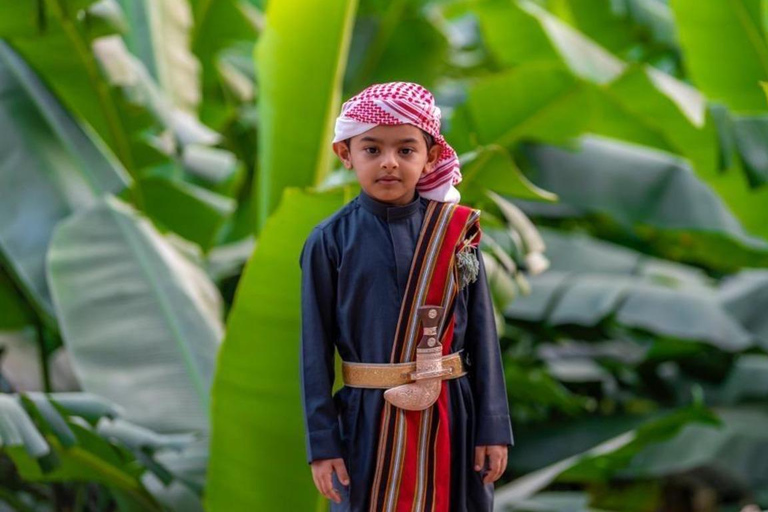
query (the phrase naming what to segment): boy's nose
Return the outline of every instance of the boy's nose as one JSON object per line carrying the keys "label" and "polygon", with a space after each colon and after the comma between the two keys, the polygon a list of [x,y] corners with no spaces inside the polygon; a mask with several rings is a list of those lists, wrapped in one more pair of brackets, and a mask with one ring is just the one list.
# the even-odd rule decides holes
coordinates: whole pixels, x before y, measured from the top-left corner
{"label": "boy's nose", "polygon": [[392,169],[397,167],[397,160],[394,154],[386,153],[383,158],[382,167],[388,169]]}

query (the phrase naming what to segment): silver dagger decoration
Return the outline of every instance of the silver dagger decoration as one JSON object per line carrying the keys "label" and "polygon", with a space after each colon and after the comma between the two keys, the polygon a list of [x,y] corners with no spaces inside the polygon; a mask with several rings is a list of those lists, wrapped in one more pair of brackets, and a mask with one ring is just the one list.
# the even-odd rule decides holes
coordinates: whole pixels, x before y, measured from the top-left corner
{"label": "silver dagger decoration", "polygon": [[384,392],[384,398],[389,402],[397,407],[408,410],[422,410],[426,409],[435,403],[440,395],[442,379],[441,377],[452,372],[452,368],[442,368],[442,345],[438,339],[437,330],[443,315],[444,308],[439,306],[423,306],[418,308],[417,313],[423,327],[423,334],[416,350],[416,371],[409,374],[413,382],[390,388]]}

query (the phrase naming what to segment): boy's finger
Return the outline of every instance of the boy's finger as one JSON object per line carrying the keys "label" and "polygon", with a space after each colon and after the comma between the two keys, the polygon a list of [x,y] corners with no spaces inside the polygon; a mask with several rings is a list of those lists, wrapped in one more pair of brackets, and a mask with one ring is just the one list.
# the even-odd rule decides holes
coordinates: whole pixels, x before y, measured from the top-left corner
{"label": "boy's finger", "polygon": [[327,498],[332,500],[337,503],[341,503],[341,498],[339,493],[333,486],[332,473],[332,469],[321,475],[322,490],[321,488],[322,494]]}
{"label": "boy's finger", "polygon": [[501,474],[502,469],[501,468],[501,453],[497,450],[489,450],[489,457],[490,460],[489,465],[489,471],[484,480],[485,483],[493,482],[499,478]]}
{"label": "boy's finger", "polygon": [[507,453],[506,449],[502,449],[500,452],[499,457],[499,472],[497,476],[497,480],[498,479],[503,475],[507,468]]}
{"label": "boy's finger", "polygon": [[349,485],[349,478],[345,464],[342,459],[333,465],[334,469],[339,480],[341,484],[345,486]]}
{"label": "boy's finger", "polygon": [[483,467],[485,462],[486,446],[479,446],[475,448],[475,468],[474,466],[475,471],[480,471]]}
{"label": "boy's finger", "polygon": [[489,463],[489,467],[487,472],[484,476],[483,479],[483,483],[487,484],[493,482],[493,476],[494,472],[492,468],[491,468]]}
{"label": "boy's finger", "polygon": [[312,475],[314,484],[319,492],[322,494],[322,489],[320,484],[317,478],[313,473]]}
{"label": "boy's finger", "polygon": [[332,481],[331,472],[329,471],[321,476],[321,491],[325,497],[332,499],[331,492],[333,488]]}
{"label": "boy's finger", "polygon": [[320,475],[313,475],[315,482],[316,487],[321,494],[325,497],[327,497],[327,488],[326,488],[324,479],[322,474],[318,474]]}
{"label": "boy's finger", "polygon": [[484,483],[490,483],[495,482],[498,478],[499,475],[497,470],[492,467],[490,467],[488,472],[483,479]]}

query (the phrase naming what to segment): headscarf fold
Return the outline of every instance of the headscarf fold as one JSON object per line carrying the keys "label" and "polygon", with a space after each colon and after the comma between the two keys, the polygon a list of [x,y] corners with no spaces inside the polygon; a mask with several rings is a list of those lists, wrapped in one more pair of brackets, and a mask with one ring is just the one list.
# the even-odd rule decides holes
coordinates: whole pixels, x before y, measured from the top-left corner
{"label": "headscarf fold", "polygon": [[412,124],[430,134],[442,149],[441,153],[432,172],[421,177],[416,186],[420,195],[429,199],[444,202],[459,202],[460,194],[454,186],[460,182],[462,178],[457,154],[440,133],[441,110],[436,105],[432,93],[419,84],[407,82],[389,82],[380,84],[373,84],[348,100],[342,106],[342,112],[336,120],[333,143],[339,142],[363,133],[379,125]]}

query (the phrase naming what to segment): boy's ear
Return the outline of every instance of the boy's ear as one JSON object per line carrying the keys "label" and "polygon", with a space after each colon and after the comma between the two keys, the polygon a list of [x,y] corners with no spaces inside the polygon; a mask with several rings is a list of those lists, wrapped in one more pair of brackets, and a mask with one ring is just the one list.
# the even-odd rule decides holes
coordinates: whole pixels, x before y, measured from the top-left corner
{"label": "boy's ear", "polygon": [[343,164],[346,169],[351,169],[352,165],[350,157],[350,151],[348,145],[343,141],[338,142],[334,142],[332,146],[334,152],[339,158]]}
{"label": "boy's ear", "polygon": [[428,158],[423,171],[423,174],[429,174],[433,171],[438,160],[442,152],[442,147],[437,144],[433,144],[431,148],[429,148],[428,153]]}

